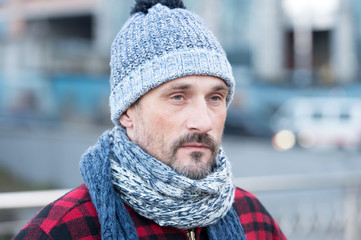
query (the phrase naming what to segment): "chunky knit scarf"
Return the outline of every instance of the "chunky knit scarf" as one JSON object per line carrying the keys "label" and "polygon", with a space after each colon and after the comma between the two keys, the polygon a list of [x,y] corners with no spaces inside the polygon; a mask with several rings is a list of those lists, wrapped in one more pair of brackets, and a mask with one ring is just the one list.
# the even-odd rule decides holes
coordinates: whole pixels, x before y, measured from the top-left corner
{"label": "chunky knit scarf", "polygon": [[136,212],[145,217],[153,220],[161,226],[170,226],[182,229],[188,229],[198,227],[206,227],[209,239],[245,239],[244,233],[236,213],[232,206],[234,195],[234,186],[231,179],[229,162],[221,150],[217,156],[217,166],[214,172],[202,180],[192,180],[177,173],[168,166],[162,163],[143,151],[140,147],[129,140],[123,128],[117,127],[110,131],[105,132],[99,139],[97,144],[89,149],[82,157],[81,166],[81,172],[97,211],[101,226],[102,239],[138,239],[134,225],[122,201],[132,207]]}

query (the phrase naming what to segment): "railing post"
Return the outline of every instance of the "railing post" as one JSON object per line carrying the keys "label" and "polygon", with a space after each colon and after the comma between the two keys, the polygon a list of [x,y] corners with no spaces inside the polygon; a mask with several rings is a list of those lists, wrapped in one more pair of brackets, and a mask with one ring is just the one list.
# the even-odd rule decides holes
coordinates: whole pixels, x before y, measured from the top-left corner
{"label": "railing post", "polygon": [[345,229],[345,235],[344,239],[347,240],[357,240],[361,239],[361,236],[359,228],[361,223],[358,221],[360,212],[360,208],[359,199],[358,199],[360,191],[360,187],[357,187],[353,186],[348,188],[346,192],[345,207],[346,220]]}

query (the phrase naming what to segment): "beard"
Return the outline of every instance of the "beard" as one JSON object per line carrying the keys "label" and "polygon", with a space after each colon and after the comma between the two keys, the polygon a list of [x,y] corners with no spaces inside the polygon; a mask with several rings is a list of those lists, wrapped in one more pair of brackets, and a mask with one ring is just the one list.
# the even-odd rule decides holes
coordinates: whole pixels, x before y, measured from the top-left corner
{"label": "beard", "polygon": [[[188,133],[178,138],[169,144],[164,141],[165,137],[154,134],[152,132],[145,129],[137,129],[135,136],[132,140],[137,144],[145,151],[180,174],[191,179],[197,180],[205,178],[211,173],[212,173],[217,165],[216,157],[219,149],[220,143],[216,141],[213,137],[206,133]],[[211,153],[209,159],[204,159],[204,152],[199,152],[195,151],[190,153],[186,162],[184,159],[177,158],[177,153],[181,146],[188,143],[199,143],[207,145],[207,146]],[[160,149],[160,151],[155,151],[155,149]]]}
{"label": "beard", "polygon": [[[216,158],[219,148],[219,144],[209,135],[206,133],[189,133],[177,139],[171,146],[167,155],[170,160],[168,164],[170,167],[178,173],[191,179],[197,180],[202,179],[212,173],[214,169],[217,165]],[[177,152],[184,144],[195,143],[193,142],[204,144],[206,144],[209,149],[211,153],[210,157],[204,161],[201,160],[204,156],[204,153],[195,151],[190,153],[189,156],[191,164],[184,164],[181,160],[177,158]]]}

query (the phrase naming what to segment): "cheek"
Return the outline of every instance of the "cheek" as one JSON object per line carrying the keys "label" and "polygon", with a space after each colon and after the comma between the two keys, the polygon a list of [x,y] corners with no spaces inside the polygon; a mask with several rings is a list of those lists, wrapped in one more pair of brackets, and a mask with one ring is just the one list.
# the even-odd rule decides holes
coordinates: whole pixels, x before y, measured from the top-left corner
{"label": "cheek", "polygon": [[161,114],[163,113],[155,114],[154,113],[148,117],[147,116],[144,124],[147,125],[147,130],[156,136],[158,136],[158,138],[165,137],[171,133],[174,129],[175,124],[172,115],[168,114]]}
{"label": "cheek", "polygon": [[163,116],[158,118],[153,122],[156,127],[159,131],[164,133],[165,136],[170,135],[176,130],[177,122],[175,117],[171,115],[168,115],[163,117]]}
{"label": "cheek", "polygon": [[170,146],[174,144],[175,141],[183,134],[184,134],[184,130],[182,129],[181,118],[175,114],[169,114],[167,115],[163,115],[157,119],[154,123],[154,127],[155,129],[154,134],[157,134],[162,142],[163,148],[167,149],[168,150]]}
{"label": "cheek", "polygon": [[227,114],[226,110],[222,115],[221,114],[220,121],[222,123],[220,123],[222,126],[223,129],[226,120]]}
{"label": "cheek", "polygon": [[213,118],[213,129],[218,133],[216,133],[218,137],[222,136],[223,131],[226,118],[226,111],[219,113]]}

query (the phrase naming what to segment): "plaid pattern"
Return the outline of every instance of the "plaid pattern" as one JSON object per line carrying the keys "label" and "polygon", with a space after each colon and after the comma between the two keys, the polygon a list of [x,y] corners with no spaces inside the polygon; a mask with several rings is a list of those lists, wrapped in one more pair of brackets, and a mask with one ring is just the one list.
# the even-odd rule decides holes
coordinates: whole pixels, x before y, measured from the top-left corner
{"label": "plaid pattern", "polygon": [[258,240],[262,239],[277,240],[286,240],[286,237],[285,237],[275,221],[264,207],[256,197],[250,193],[243,190],[239,188],[236,188],[235,198],[235,202],[233,206],[238,214],[247,239],[250,240]]}
{"label": "plaid pattern", "polygon": [[[91,201],[87,188],[82,183],[82,185],[44,208],[12,239],[17,240],[33,240],[37,239],[42,240],[50,239],[59,240],[69,240],[73,239],[80,240],[88,240],[101,239],[100,227],[96,211]],[[241,189],[237,188],[236,190],[234,207],[238,215],[248,240],[260,239],[284,240],[286,239],[276,223],[255,196]],[[126,207],[133,221],[137,231],[140,240],[154,240],[158,239],[167,240],[181,240],[188,239],[186,231],[177,229],[170,227],[161,227],[154,222],[141,216],[128,206]],[[195,229],[196,239],[208,239],[205,227]]]}
{"label": "plaid pattern", "polygon": [[84,183],[82,185],[59,199],[43,208],[18,234],[14,239],[34,240],[37,239],[41,240],[50,239],[58,240],[77,239],[87,240],[94,239],[101,239],[100,232],[100,226],[95,208],[90,199],[89,193]]}

